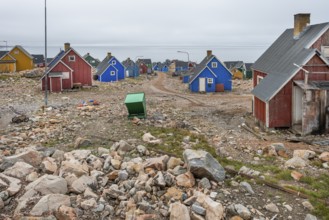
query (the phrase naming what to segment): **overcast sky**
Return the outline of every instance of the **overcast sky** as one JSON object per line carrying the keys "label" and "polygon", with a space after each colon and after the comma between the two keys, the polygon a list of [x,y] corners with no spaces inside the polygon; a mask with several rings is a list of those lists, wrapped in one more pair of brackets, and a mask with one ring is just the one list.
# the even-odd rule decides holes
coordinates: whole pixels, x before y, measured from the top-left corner
{"label": "overcast sky", "polygon": [[[285,29],[293,26],[293,15],[302,12],[311,13],[311,24],[329,22],[329,0],[225,0],[137,0],[47,0],[48,40],[48,45],[61,45],[65,42],[69,42],[74,45],[79,45],[152,46],[212,46],[232,48],[238,47],[259,48],[267,48]],[[0,25],[0,41],[8,41],[8,45],[19,44],[23,46],[44,45],[44,0],[11,0],[1,2]],[[5,42],[0,42],[1,47]]]}

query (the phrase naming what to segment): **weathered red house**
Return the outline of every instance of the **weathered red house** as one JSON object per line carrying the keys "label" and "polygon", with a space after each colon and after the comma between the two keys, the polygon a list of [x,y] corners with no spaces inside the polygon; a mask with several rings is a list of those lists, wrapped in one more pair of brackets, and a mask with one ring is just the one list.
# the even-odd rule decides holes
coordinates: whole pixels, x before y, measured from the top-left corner
{"label": "weathered red house", "polygon": [[138,59],[136,62],[139,68],[139,73],[142,74],[150,74],[152,71],[152,63],[151,59]]}
{"label": "weathered red house", "polygon": [[[83,86],[92,86],[92,66],[84,59],[72,48],[71,48],[69,43],[65,43],[64,48],[65,48],[64,52],[63,50],[49,63],[48,68],[47,74],[48,82],[48,89],[52,92],[62,92],[60,91],[71,89],[76,86],[80,87]],[[45,90],[45,75],[42,79],[42,90]]]}
{"label": "weathered red house", "polygon": [[253,113],[255,117],[260,124],[269,128],[280,128],[285,127],[292,128],[299,133],[304,134],[328,130],[329,126],[329,63],[328,59],[329,55],[329,23],[310,25],[310,14],[296,14],[294,18],[294,28],[286,30],[265,52],[253,65],[253,84],[254,88],[251,93],[254,95],[253,106]]}

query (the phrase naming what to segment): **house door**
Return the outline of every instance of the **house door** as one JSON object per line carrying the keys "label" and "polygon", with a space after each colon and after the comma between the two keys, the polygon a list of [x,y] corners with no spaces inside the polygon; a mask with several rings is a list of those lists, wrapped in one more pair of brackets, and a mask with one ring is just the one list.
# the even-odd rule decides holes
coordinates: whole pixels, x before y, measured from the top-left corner
{"label": "house door", "polygon": [[126,70],[126,77],[129,77],[129,70]]}
{"label": "house door", "polygon": [[303,104],[303,91],[300,87],[296,86],[294,86],[293,91],[294,96],[293,97],[293,124],[302,124],[302,120]]}
{"label": "house door", "polygon": [[199,92],[206,92],[206,78],[199,78]]}

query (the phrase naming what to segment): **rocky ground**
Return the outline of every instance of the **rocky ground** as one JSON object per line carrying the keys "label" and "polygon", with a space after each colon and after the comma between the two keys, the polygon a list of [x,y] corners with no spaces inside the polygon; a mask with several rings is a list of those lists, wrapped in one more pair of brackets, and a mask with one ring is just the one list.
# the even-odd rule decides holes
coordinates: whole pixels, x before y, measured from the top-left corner
{"label": "rocky ground", "polygon": [[[44,107],[45,97],[41,90],[38,76],[42,70],[32,72],[0,76],[0,219],[32,219],[31,216],[44,216],[37,219],[306,219],[327,219],[326,211],[312,200],[308,200],[308,191],[300,191],[299,186],[323,196],[315,196],[323,202],[329,195],[328,191],[323,191],[329,183],[327,176],[329,155],[327,146],[314,145],[314,141],[326,140],[326,135],[310,136],[302,139],[288,130],[264,131],[255,124],[251,114],[251,81],[234,80],[234,92],[218,94],[190,94],[187,89],[178,79],[161,73],[156,76],[142,76],[137,79],[130,79],[117,83],[102,84],[95,82],[94,88],[48,95],[48,105]],[[126,94],[132,92],[146,92],[147,119],[127,120],[127,112],[124,102]],[[293,194],[286,193],[283,189],[290,189]],[[12,123],[14,116],[20,123]]]}

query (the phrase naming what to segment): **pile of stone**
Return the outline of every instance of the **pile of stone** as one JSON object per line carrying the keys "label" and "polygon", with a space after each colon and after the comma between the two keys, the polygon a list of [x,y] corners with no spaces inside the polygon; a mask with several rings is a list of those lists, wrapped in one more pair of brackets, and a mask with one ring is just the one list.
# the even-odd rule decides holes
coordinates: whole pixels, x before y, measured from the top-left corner
{"label": "pile of stone", "polygon": [[[33,146],[17,149],[14,155],[1,157],[0,162],[0,219],[24,219],[30,217],[34,219],[63,219],[67,220],[80,219],[163,219],[179,220],[184,219],[223,219],[229,217],[236,219],[266,219],[262,213],[251,206],[245,206],[239,203],[229,203],[219,196],[219,189],[223,187],[223,182],[226,177],[224,168],[208,152],[188,149],[184,151],[183,156],[184,160],[166,155],[157,155],[153,152],[149,152],[145,146],[122,140],[113,144],[111,148],[99,148],[94,152],[87,150],[74,150],[70,152],[65,152],[52,148],[45,148]],[[241,187],[246,189],[247,194],[251,195],[255,194],[248,182],[240,182]],[[266,210],[275,213],[279,212],[275,204],[268,204]],[[152,141],[152,135],[148,134],[144,138],[149,137]]]}

